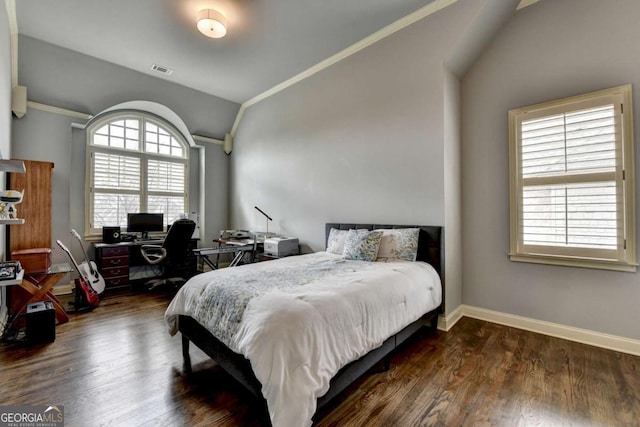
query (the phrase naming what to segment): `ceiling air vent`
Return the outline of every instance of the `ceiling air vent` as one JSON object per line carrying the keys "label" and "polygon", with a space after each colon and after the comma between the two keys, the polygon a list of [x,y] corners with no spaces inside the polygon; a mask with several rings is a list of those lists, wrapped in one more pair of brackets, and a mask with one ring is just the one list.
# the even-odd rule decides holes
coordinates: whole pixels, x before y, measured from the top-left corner
{"label": "ceiling air vent", "polygon": [[157,64],[153,64],[151,68],[153,70],[159,73],[163,74],[167,76],[171,75],[173,72],[174,71],[168,68]]}

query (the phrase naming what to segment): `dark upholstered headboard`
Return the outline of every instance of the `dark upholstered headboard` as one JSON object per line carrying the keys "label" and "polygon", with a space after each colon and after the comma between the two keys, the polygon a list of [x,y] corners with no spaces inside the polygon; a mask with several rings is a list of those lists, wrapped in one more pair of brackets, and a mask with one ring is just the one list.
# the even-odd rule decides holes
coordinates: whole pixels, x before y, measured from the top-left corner
{"label": "dark upholstered headboard", "polygon": [[432,265],[436,270],[440,276],[442,283],[444,287],[444,231],[442,226],[399,225],[363,224],[339,223],[327,223],[325,226],[325,249],[327,242],[329,233],[332,228],[341,229],[366,229],[370,230],[379,229],[416,228],[420,229],[418,246],[417,261],[423,261]]}

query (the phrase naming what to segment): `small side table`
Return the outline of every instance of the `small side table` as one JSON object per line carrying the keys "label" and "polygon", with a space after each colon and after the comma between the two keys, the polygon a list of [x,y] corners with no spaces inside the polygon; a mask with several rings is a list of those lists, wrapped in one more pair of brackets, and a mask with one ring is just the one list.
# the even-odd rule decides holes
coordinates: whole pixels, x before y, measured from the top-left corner
{"label": "small side table", "polygon": [[64,276],[73,271],[72,267],[67,263],[53,264],[48,271],[40,273],[24,273],[24,279],[16,283],[27,292],[30,296],[27,301],[22,304],[20,309],[11,315],[11,320],[9,321],[6,329],[9,330],[14,322],[22,312],[26,312],[27,305],[33,302],[37,302],[43,300],[48,300],[52,301],[54,306],[56,319],[59,324],[65,323],[69,321],[69,317],[60,301],[53,294],[52,289]]}

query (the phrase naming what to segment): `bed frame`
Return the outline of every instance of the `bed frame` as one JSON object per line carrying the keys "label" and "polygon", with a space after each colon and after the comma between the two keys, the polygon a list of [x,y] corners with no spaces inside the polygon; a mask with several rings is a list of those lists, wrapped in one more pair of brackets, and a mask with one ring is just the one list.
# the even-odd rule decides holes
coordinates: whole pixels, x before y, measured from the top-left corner
{"label": "bed frame", "polygon": [[[388,356],[392,351],[426,324],[435,330],[438,317],[444,306],[444,244],[443,227],[437,226],[390,225],[364,224],[327,223],[325,227],[325,245],[331,228],[342,229],[362,228],[371,230],[385,228],[420,228],[417,260],[426,262],[432,265],[441,277],[443,301],[439,307],[426,314],[419,319],[388,339],[379,347],[342,368],[330,381],[330,388],[326,394],[318,398],[316,414],[336,396],[366,372],[381,361],[385,361],[385,368],[388,368]],[[181,315],[178,320],[179,330],[182,335],[182,348],[185,372],[191,373],[191,362],[189,352],[189,343],[192,342],[216,362],[222,368],[254,395],[263,401],[266,409],[266,404],[261,392],[261,385],[253,373],[250,363],[245,357],[231,350],[191,317]]]}

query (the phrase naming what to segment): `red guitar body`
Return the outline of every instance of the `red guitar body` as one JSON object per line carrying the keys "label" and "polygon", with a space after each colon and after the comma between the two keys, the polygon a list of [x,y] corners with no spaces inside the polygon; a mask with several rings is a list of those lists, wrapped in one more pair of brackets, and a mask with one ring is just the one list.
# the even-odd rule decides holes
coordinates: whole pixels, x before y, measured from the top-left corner
{"label": "red guitar body", "polygon": [[76,291],[75,305],[76,309],[89,308],[91,309],[97,307],[99,304],[99,297],[98,293],[89,286],[87,284],[83,278],[78,278],[74,281],[76,286],[75,293]]}
{"label": "red guitar body", "polygon": [[61,249],[68,255],[74,266],[80,275],[80,277],[75,280],[75,299],[74,303],[76,312],[77,311],[91,310],[99,305],[99,295],[92,287],[88,285],[87,279],[83,275],[84,270],[82,270],[67,247],[59,240],[55,241]]}

